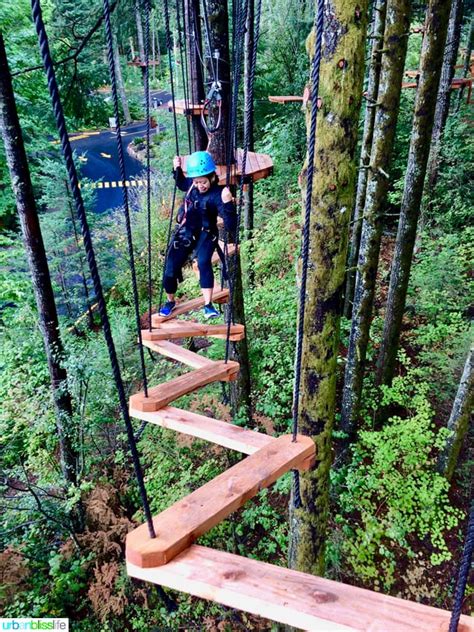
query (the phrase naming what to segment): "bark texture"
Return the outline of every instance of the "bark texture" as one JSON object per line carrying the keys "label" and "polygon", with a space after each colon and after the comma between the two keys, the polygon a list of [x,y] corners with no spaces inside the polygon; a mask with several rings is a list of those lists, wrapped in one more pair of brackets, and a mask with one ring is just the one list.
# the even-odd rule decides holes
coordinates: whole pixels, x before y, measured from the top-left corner
{"label": "bark texture", "polygon": [[361,397],[367,348],[368,343],[379,257],[383,223],[382,214],[389,183],[388,171],[390,164],[394,141],[400,102],[401,86],[407,47],[407,33],[409,29],[411,4],[411,0],[388,0],[383,54],[371,153],[366,186],[365,207],[363,213],[362,229],[352,314],[351,330],[346,364],[341,416],[341,427],[351,438],[355,431]]}
{"label": "bark texture", "polygon": [[445,46],[449,14],[451,2],[444,0],[429,0],[424,27],[424,35],[421,54],[419,83],[416,95],[410,145],[395,250],[392,265],[389,290],[384,323],[383,337],[377,364],[377,383],[382,384],[390,384],[394,373],[414,247],[428,157],[441,68],[440,62]]}
{"label": "bark texture", "polygon": [[[200,6],[199,0],[184,0],[184,15],[187,46],[188,63],[190,94],[191,103],[198,104],[203,102],[205,97],[203,76],[201,62],[203,57],[202,50]],[[192,116],[193,139],[195,151],[201,151],[206,150],[207,144],[207,136],[202,124],[199,116]]]}
{"label": "bark texture", "polygon": [[[471,57],[474,40],[474,17],[471,17],[470,23],[470,27],[467,41],[466,46],[466,50],[464,60],[464,65],[462,75],[463,78],[468,76],[469,72],[471,63]],[[458,90],[458,96],[456,108],[456,111],[458,111],[460,107],[464,94],[464,85]]]}
{"label": "bark texture", "polygon": [[75,485],[77,456],[68,435],[67,428],[72,418],[72,406],[71,399],[67,386],[67,374],[61,363],[63,356],[63,347],[59,332],[59,324],[49,270],[40,227],[30,174],[14,97],[13,89],[3,39],[0,32],[0,126],[5,147],[6,157],[14,193],[38,311],[39,324],[43,338],[52,387],[59,447],[61,470],[65,480]]}
{"label": "bark texture", "polygon": [[145,63],[145,53],[144,42],[143,29],[142,18],[140,8],[140,4],[137,0],[135,3],[135,16],[137,32],[137,37],[139,52],[140,61]]}
{"label": "bark texture", "polygon": [[472,417],[474,402],[474,346],[469,352],[465,364],[463,372],[447,426],[451,434],[447,440],[444,448],[439,457],[437,466],[439,472],[449,480],[452,478],[456,467],[459,454],[464,440],[467,434],[470,421],[472,422]]}
{"label": "bark texture", "polygon": [[375,107],[378,95],[381,65],[381,51],[384,47],[384,33],[386,14],[387,0],[377,0],[374,9],[374,13],[372,33],[373,42],[368,69],[368,80],[366,94],[366,104],[362,142],[357,185],[357,192],[353,218],[353,223],[349,247],[344,305],[344,316],[350,319],[352,311],[352,305],[361,232],[363,211],[365,203],[369,164],[372,145],[375,116]]}
{"label": "bark texture", "polygon": [[453,0],[450,13],[446,43],[443,60],[432,134],[430,154],[429,153],[427,184],[430,191],[436,184],[439,165],[439,156],[441,141],[449,111],[450,104],[451,86],[455,71],[455,66],[459,47],[461,28],[462,11],[463,5],[462,0]]}
{"label": "bark texture", "polygon": [[[319,91],[322,101],[318,115],[315,166],[312,199],[312,216],[310,230],[310,265],[308,270],[306,315],[303,330],[304,335],[300,392],[299,432],[312,437],[316,444],[316,463],[312,471],[301,474],[301,489],[302,507],[293,510],[291,525],[290,565],[302,571],[320,574],[324,571],[324,555],[327,527],[329,499],[329,472],[332,460],[332,429],[334,420],[336,387],[336,366],[349,225],[356,181],[355,153],[364,71],[364,59],[368,2],[359,2],[356,6],[347,0],[331,0],[324,4],[324,32]],[[315,36],[314,29],[308,38],[307,47],[311,60],[314,56]],[[303,198],[305,198],[307,165],[302,172]],[[307,106],[307,124],[309,133],[310,109]]]}

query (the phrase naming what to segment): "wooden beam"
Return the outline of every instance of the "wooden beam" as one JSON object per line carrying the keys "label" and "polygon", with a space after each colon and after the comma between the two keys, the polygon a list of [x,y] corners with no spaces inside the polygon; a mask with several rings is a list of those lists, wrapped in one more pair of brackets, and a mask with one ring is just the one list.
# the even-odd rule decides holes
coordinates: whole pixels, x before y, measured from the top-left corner
{"label": "wooden beam", "polygon": [[[175,99],[174,104],[174,109],[177,114],[188,116],[200,116],[204,108],[204,104],[197,104],[184,101],[186,100]],[[173,102],[171,99],[167,104],[168,109],[169,113],[173,111]]]}
{"label": "wooden beam", "polygon": [[284,435],[244,459],[167,509],[153,519],[155,530],[157,537],[153,539],[149,537],[147,524],[142,525],[127,535],[126,554],[128,561],[145,568],[162,565],[167,563],[201,536],[228,516],[260,491],[274,482],[284,473],[299,466],[308,458],[314,457],[315,445],[310,437],[299,435],[294,443],[291,435]]}
{"label": "wooden beam", "polygon": [[[319,577],[197,545],[192,545],[166,565],[154,568],[142,568],[128,561],[126,570],[130,576],[241,610],[303,630],[326,632],[448,632],[450,612]],[[462,615],[457,632],[474,632],[474,618]]]}
{"label": "wooden beam", "polygon": [[276,440],[274,437],[256,431],[250,430],[219,420],[173,407],[168,406],[155,412],[145,412],[130,408],[130,415],[135,418],[192,436],[247,454],[251,454]]}
{"label": "wooden beam", "polygon": [[[178,316],[198,309],[204,306],[204,300],[202,296],[177,304],[175,308],[168,317],[164,317],[157,314],[152,314],[152,324],[155,328],[160,323],[174,318]],[[220,303],[224,303],[228,301],[229,295],[229,289],[225,288],[221,289],[219,286],[214,288],[213,295],[213,302]]]}
{"label": "wooden beam", "polygon": [[198,354],[178,345],[165,340],[153,342],[144,339],[142,344],[151,350],[174,360],[179,361],[193,368],[198,369],[207,366],[213,365],[214,361],[204,356]]}
{"label": "wooden beam", "polygon": [[158,410],[173,401],[188,393],[192,392],[206,385],[216,381],[231,381],[236,379],[239,368],[239,363],[232,361],[216,361],[210,366],[206,366],[202,368],[189,372],[163,384],[148,389],[148,397],[145,397],[143,392],[138,393],[130,397],[130,406],[137,410],[145,412],[152,412]]}
{"label": "wooden beam", "polygon": [[286,96],[268,96],[268,99],[270,102],[284,104],[294,102],[303,102],[303,96],[288,95]]}
{"label": "wooden beam", "polygon": [[[200,323],[187,321],[172,321],[170,322],[163,322],[159,323],[157,328],[152,329],[152,331],[146,330],[142,330],[142,339],[154,342],[156,341],[178,339],[186,337],[204,336],[205,337],[213,337],[225,339],[227,334],[227,324],[212,325],[204,323]],[[244,339],[245,334],[245,326],[238,324],[230,326],[230,340],[235,341]]]}

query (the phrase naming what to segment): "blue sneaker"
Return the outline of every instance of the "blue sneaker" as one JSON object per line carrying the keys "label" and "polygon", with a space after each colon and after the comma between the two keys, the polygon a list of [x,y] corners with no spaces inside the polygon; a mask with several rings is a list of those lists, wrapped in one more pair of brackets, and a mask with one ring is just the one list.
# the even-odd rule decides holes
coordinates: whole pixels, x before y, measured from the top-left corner
{"label": "blue sneaker", "polygon": [[159,315],[163,317],[169,317],[171,313],[175,307],[176,304],[175,301],[168,301],[161,307],[159,311]]}
{"label": "blue sneaker", "polygon": [[206,319],[216,318],[219,317],[219,313],[215,308],[212,303],[210,303],[205,305],[203,309],[204,315]]}

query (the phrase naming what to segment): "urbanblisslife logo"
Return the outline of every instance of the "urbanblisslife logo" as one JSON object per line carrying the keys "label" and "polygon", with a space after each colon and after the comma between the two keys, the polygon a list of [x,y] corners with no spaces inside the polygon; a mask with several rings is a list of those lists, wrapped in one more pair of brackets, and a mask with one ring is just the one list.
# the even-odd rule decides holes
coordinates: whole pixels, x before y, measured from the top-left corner
{"label": "urbanblisslife logo", "polygon": [[69,632],[69,619],[65,618],[0,618],[0,631],[43,631],[50,630],[64,632]]}

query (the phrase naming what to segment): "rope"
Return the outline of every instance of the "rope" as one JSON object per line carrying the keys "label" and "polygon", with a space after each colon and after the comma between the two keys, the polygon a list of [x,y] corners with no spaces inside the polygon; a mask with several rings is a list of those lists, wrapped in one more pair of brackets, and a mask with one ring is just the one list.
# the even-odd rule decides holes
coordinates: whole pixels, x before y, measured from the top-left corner
{"label": "rope", "polygon": [[42,60],[45,70],[56,123],[60,138],[69,179],[78,217],[80,221],[85,250],[97,300],[100,315],[113,373],[119,397],[121,411],[127,430],[128,439],[148,527],[150,537],[154,538],[155,534],[138,453],[133,433],[133,429],[128,410],[128,403],[126,397],[119,364],[112,335],[100,277],[98,270],[91,236],[83,201],[80,190],[78,178],[57,83],[46,31],[41,12],[40,0],[31,0],[32,12],[38,37]]}
{"label": "rope", "polygon": [[469,517],[464,547],[459,568],[458,576],[455,589],[454,599],[454,603],[448,632],[457,632],[467,584],[469,573],[471,566],[474,547],[474,502],[471,502]]}
{"label": "rope", "polygon": [[107,50],[113,100],[119,167],[122,186],[123,207],[124,211],[130,268],[132,284],[136,323],[139,343],[139,350],[141,369],[145,396],[148,397],[148,388],[144,354],[144,349],[142,341],[139,300],[133,248],[133,241],[131,229],[128,194],[128,189],[125,185],[126,173],[121,131],[118,94],[116,80],[110,12],[109,0],[103,0],[104,21],[106,34]]}
{"label": "rope", "polygon": [[[180,4],[183,5],[183,0],[177,0],[176,5],[176,13],[178,36],[178,41],[180,56],[181,70],[183,85],[183,91],[186,111],[188,110],[189,104],[189,91],[187,79],[188,70],[187,67],[187,55],[185,55],[186,65],[183,59],[183,44],[181,20],[180,9]],[[191,138],[191,133],[190,118],[188,114],[186,114],[189,153],[192,153]],[[184,20],[184,6],[182,6],[183,14],[183,22]]]}
{"label": "rope", "polygon": [[[226,176],[227,186],[230,182],[230,172],[231,160],[236,134],[236,125],[239,85],[240,81],[244,36],[248,10],[248,0],[244,0],[244,4],[239,3],[237,15],[237,24],[235,54],[233,65],[234,70],[231,109],[229,120],[229,127],[227,151],[227,169]],[[230,354],[230,333],[231,325],[234,321],[234,291],[236,283],[238,270],[238,251],[241,214],[243,206],[243,189],[249,140],[249,135],[246,133],[242,158],[241,173],[239,192],[239,199],[237,211],[237,222],[235,238],[236,253],[233,259],[233,266],[231,274],[227,249],[227,245],[225,242],[225,250],[226,264],[229,271],[229,308],[227,312],[227,324],[225,358],[227,364]]]}
{"label": "rope", "polygon": [[148,254],[147,258],[148,278],[148,323],[149,331],[152,331],[152,296],[153,292],[152,281],[152,231],[151,208],[151,175],[150,152],[150,143],[151,139],[150,128],[150,98],[149,77],[150,29],[150,4],[149,0],[145,0],[145,74],[144,78],[145,98],[146,134],[146,176],[147,184],[146,199],[147,221]]}
{"label": "rope", "polygon": [[[308,144],[308,161],[304,227],[303,227],[301,252],[302,258],[302,275],[299,298],[299,306],[297,340],[297,346],[295,358],[295,371],[293,401],[293,420],[292,433],[293,441],[296,441],[298,429],[299,403],[301,376],[304,319],[305,315],[307,275],[309,260],[309,243],[310,223],[312,207],[312,197],[314,169],[319,85],[319,79],[322,51],[322,42],[324,14],[324,0],[318,0],[317,11],[315,19],[316,41],[311,73],[311,101],[310,130]],[[295,507],[301,507],[301,502],[299,480],[299,471],[293,470],[293,477],[294,486],[293,490],[294,502]]]}

